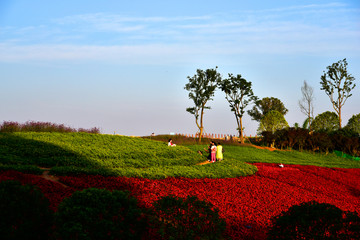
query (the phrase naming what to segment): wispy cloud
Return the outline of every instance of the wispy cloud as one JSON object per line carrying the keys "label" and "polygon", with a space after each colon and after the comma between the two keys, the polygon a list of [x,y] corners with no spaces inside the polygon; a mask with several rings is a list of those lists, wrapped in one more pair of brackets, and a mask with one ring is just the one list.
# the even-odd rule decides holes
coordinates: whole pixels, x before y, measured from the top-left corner
{"label": "wispy cloud", "polygon": [[311,11],[311,12],[315,10],[319,10],[323,11],[327,9],[331,9],[346,8],[347,6],[346,4],[338,2],[330,2],[332,3],[320,4],[314,4],[300,5],[285,7],[279,8],[275,8],[265,9],[261,10],[251,11],[252,13],[267,12],[287,12],[291,11],[296,12],[303,12],[303,10]]}
{"label": "wispy cloud", "polygon": [[131,17],[120,15],[115,14],[97,13],[92,13],[90,14],[83,14],[79,15],[69,16],[62,18],[55,19],[54,22],[61,24],[77,23],[82,21],[85,22],[98,22],[96,21],[105,22],[140,22],[144,23],[149,22],[173,22],[184,21],[201,20],[205,20],[211,18],[210,16],[188,16],[166,17]]}
{"label": "wispy cloud", "polygon": [[68,45],[33,45],[21,46],[5,44],[0,44],[0,53],[1,51],[0,61],[27,61],[31,60],[44,61],[50,61],[67,60],[75,61],[79,60],[84,61],[104,61],[115,62],[123,64],[138,64],[165,63],[171,58],[175,59],[171,62],[175,62],[184,60],[188,54],[200,53],[203,50],[191,47],[181,46],[146,45],[136,46],[100,46],[88,45],[84,46]]}
{"label": "wispy cloud", "polygon": [[351,9],[342,3],[331,3],[296,6],[283,8],[236,12],[231,14],[218,14],[200,16],[150,17],[141,17],[99,13],[70,16],[53,20],[51,25],[31,26],[23,28],[5,27],[0,30],[3,36],[0,36],[0,61],[49,60],[98,60],[139,63],[153,63],[157,61],[164,63],[171,61],[178,62],[186,62],[190,58],[197,60],[197,56],[214,55],[259,54],[291,54],[295,53],[312,54],[326,54],[330,52],[345,52],[351,54],[360,54],[360,30],[356,22],[360,9]]}
{"label": "wispy cloud", "polygon": [[163,24],[175,22],[193,21],[200,20],[206,20],[210,18],[209,16],[190,16],[168,17],[131,17],[120,15],[100,13],[95,13],[93,14],[86,14],[71,16],[66,17],[54,20],[55,23],[62,25],[86,25],[88,29],[103,31],[116,32],[127,32],[144,30],[147,27],[156,24]]}

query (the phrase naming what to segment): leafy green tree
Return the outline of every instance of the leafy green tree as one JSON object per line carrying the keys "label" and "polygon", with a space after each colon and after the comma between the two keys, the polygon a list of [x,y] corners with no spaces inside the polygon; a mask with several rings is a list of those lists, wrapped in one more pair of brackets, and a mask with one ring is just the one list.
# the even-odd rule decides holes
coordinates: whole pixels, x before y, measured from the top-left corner
{"label": "leafy green tree", "polygon": [[337,130],[338,128],[339,130],[339,119],[338,115],[334,112],[327,111],[325,112],[320,114],[316,116],[312,124],[313,130],[319,132],[325,132],[329,133]]}
{"label": "leafy green tree", "polygon": [[327,72],[324,71],[324,73],[321,77],[321,90],[324,90],[327,95],[328,95],[330,99],[334,109],[339,117],[338,118],[338,123],[340,129],[342,125],[342,121],[341,114],[342,108],[348,98],[352,96],[351,91],[355,88],[356,84],[354,83],[355,79],[352,75],[347,73],[347,66],[348,64],[345,57],[345,59],[339,61],[327,67]]}
{"label": "leafy green tree", "polygon": [[260,120],[260,126],[259,124],[258,132],[267,131],[269,131],[273,133],[277,130],[280,130],[289,126],[283,114],[275,110],[273,110],[269,112]]}
{"label": "leafy green tree", "polygon": [[310,132],[310,124],[308,123],[311,123],[314,119],[312,116],[310,119],[308,118],[305,119],[302,125],[302,128],[305,129],[309,129]]}
{"label": "leafy green tree", "polygon": [[235,116],[238,128],[241,143],[244,143],[242,118],[245,112],[245,108],[252,102],[256,102],[257,98],[254,94],[252,88],[252,83],[243,78],[239,73],[236,77],[232,75],[234,74],[229,74],[229,78],[225,79],[219,83],[220,89],[225,93],[225,97],[227,100],[231,109]]}
{"label": "leafy green tree", "polygon": [[303,96],[301,100],[299,100],[299,105],[301,112],[305,114],[307,117],[309,129],[311,132],[311,122],[314,116],[313,113],[314,108],[313,104],[314,100],[313,89],[312,87],[308,85],[306,81],[304,81],[304,85],[301,88],[302,96]]}
{"label": "leafy green tree", "polygon": [[248,110],[248,114],[253,118],[251,119],[258,121],[259,123],[261,119],[269,112],[273,110],[280,112],[280,113],[285,116],[288,111],[283,104],[280,99],[272,97],[265,97],[260,100],[256,101],[255,106],[251,109],[253,110]]}
{"label": "leafy green tree", "polygon": [[189,82],[184,87],[189,93],[189,99],[193,100],[195,106],[187,108],[186,111],[194,115],[195,117],[196,124],[199,130],[199,141],[200,143],[203,134],[204,128],[203,123],[204,109],[210,109],[210,107],[205,105],[213,98],[218,82],[222,81],[221,80],[221,75],[217,71],[217,67],[214,69],[209,69],[205,70],[197,69],[197,73],[192,77],[188,76]]}
{"label": "leafy green tree", "polygon": [[354,115],[349,119],[347,124],[345,128],[349,129],[359,134],[360,134],[360,113],[356,115]]}

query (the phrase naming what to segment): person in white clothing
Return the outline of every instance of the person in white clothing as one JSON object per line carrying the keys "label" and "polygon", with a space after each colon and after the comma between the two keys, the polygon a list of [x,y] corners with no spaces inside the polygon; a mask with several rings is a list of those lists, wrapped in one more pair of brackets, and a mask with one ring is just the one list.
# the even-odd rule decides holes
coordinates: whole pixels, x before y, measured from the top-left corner
{"label": "person in white clothing", "polygon": [[169,139],[168,143],[169,144],[167,145],[172,147],[177,145],[173,143],[172,140],[173,139]]}

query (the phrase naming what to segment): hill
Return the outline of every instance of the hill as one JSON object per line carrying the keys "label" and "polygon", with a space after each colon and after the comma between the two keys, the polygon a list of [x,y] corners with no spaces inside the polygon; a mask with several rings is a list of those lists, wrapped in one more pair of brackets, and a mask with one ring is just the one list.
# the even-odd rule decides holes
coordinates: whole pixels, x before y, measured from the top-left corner
{"label": "hill", "polygon": [[202,150],[208,146],[195,144],[172,147],[168,147],[165,142],[141,138],[123,136],[85,133],[62,133],[17,132],[13,133],[0,133],[0,170],[12,169],[24,172],[40,174],[46,169],[53,175],[71,175],[88,174],[108,176],[119,176],[153,178],[179,177],[200,178],[225,178],[252,175],[257,171],[256,166],[247,163],[261,162],[310,165],[330,167],[353,168],[360,168],[360,162],[338,157],[334,154],[325,155],[294,151],[270,151],[247,146],[225,145],[224,161],[213,164],[199,165],[207,160],[205,156],[201,156],[197,151]]}
{"label": "hill", "polygon": [[49,168],[51,174],[62,175],[93,174],[98,174],[106,176],[124,176],[131,177],[164,178],[171,176],[175,177],[179,176],[195,178],[205,178],[228,177],[243,176],[255,173],[256,167],[239,162],[230,171],[226,171],[222,168],[227,168],[228,164],[220,164],[216,167],[212,165],[203,166],[198,164],[206,160],[204,157],[184,146],[168,147],[166,143],[147,139],[130,137],[115,135],[107,135],[84,133],[49,133],[27,132],[17,132],[15,133],[0,133],[0,169],[10,169],[41,174],[42,170],[39,168]]}

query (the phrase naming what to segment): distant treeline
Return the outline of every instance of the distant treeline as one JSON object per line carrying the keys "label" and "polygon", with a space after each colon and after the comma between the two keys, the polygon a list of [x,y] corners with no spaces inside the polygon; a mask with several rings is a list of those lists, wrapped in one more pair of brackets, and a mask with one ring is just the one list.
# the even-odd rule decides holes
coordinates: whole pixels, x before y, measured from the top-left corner
{"label": "distant treeline", "polygon": [[95,127],[90,129],[79,128],[77,129],[66,126],[63,124],[59,124],[48,122],[44,122],[28,121],[22,124],[17,122],[9,121],[4,121],[0,126],[0,132],[59,132],[63,133],[70,132],[80,132],[93,133],[97,134],[100,133],[100,129]]}
{"label": "distant treeline", "polygon": [[326,153],[336,151],[340,151],[349,155],[359,157],[360,155],[360,139],[359,134],[351,130],[345,128],[330,132],[311,132],[307,129],[299,128],[285,128],[287,129],[278,130],[273,133],[270,131],[265,131],[260,135],[264,136],[261,138],[262,144],[275,147],[281,149],[294,149],[302,151],[303,150],[317,151]]}

